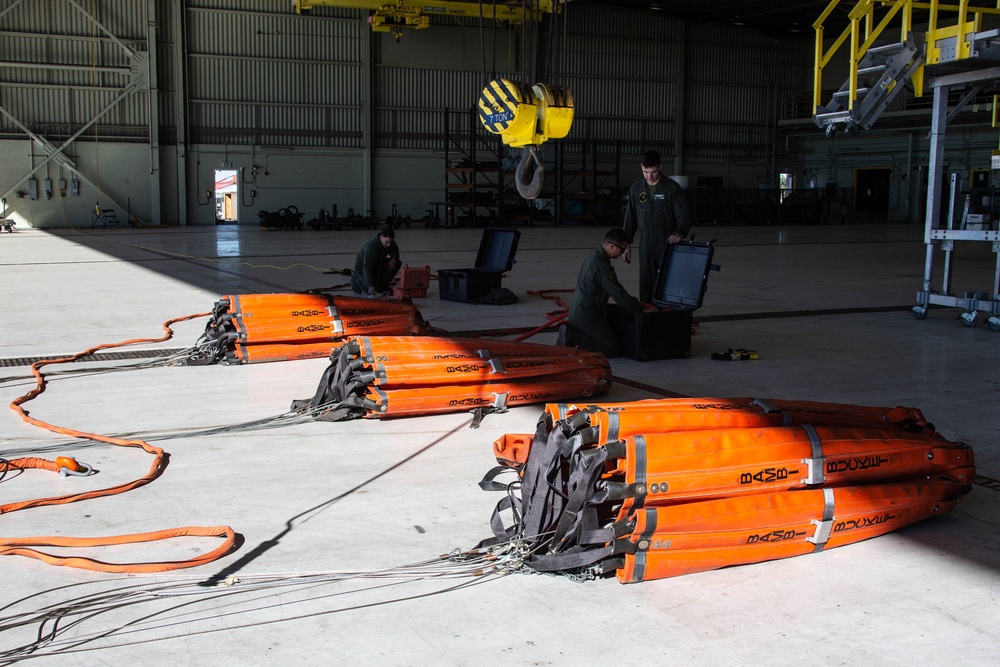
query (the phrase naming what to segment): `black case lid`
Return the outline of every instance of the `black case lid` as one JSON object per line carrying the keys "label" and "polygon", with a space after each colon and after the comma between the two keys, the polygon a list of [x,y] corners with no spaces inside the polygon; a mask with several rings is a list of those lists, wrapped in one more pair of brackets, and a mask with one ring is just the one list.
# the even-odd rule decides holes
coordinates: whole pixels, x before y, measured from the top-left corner
{"label": "black case lid", "polygon": [[486,228],[484,232],[477,255],[475,269],[504,272],[510,271],[513,265],[520,234],[520,230],[509,228]]}
{"label": "black case lid", "polygon": [[683,241],[677,244],[667,244],[662,257],[654,287],[652,300],[655,305],[682,310],[693,310],[701,307],[707,285],[708,273],[713,268],[712,261],[714,249],[711,243]]}

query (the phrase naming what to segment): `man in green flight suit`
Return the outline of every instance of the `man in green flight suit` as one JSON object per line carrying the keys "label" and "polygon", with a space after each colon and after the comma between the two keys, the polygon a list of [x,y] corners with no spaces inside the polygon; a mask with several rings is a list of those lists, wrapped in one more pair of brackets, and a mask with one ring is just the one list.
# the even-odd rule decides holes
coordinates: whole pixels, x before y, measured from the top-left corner
{"label": "man in green flight suit", "polygon": [[357,253],[351,279],[352,289],[355,293],[382,294],[389,292],[391,283],[401,266],[399,258],[399,249],[394,240],[396,231],[391,227],[387,227],[363,244]]}
{"label": "man in green flight suit", "polygon": [[[675,181],[662,177],[659,152],[650,149],[644,154],[641,163],[644,178],[634,183],[629,190],[623,226],[630,244],[639,232],[640,268],[639,299],[644,302],[651,302],[657,272],[666,244],[677,244],[686,237],[691,226],[692,217],[685,192]],[[631,247],[623,253],[625,262],[631,262]]]}
{"label": "man in green flight suit", "polygon": [[621,352],[621,344],[605,317],[605,307],[610,296],[625,312],[634,313],[657,310],[651,305],[644,305],[628,293],[619,281],[611,262],[628,251],[629,244],[627,236],[622,228],[615,227],[607,232],[601,245],[589,254],[581,266],[569,313],[570,327],[560,331],[560,338],[556,344],[576,345],[584,349],[599,352],[608,357],[618,357]]}

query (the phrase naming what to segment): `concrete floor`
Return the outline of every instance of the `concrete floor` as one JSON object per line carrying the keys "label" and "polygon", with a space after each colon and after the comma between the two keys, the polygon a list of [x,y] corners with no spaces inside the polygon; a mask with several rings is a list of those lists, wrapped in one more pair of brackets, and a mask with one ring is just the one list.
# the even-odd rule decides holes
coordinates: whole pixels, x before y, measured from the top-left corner
{"label": "concrete floor", "polygon": [[[694,396],[752,396],[920,408],[944,436],[973,446],[981,478],[953,512],[876,539],[812,555],[626,586],[612,579],[580,583],[566,578],[526,574],[478,578],[454,564],[414,565],[487,538],[496,497],[476,484],[494,464],[490,443],[504,433],[533,433],[540,405],[489,416],[476,431],[465,413],[390,421],[314,422],[273,429],[153,441],[170,452],[169,466],[155,482],[124,494],[65,505],[27,509],[4,515],[2,537],[119,535],[182,526],[230,525],[246,540],[238,551],[216,563],[171,574],[131,576],[100,574],[8,555],[0,602],[0,662],[27,656],[39,664],[322,665],[544,665],[548,664],[783,665],[817,664],[1000,665],[1000,380],[1000,332],[962,326],[956,309],[934,308],[923,322],[908,313],[922,284],[924,249],[921,226],[696,227],[697,240],[716,239],[715,262],[690,359],[642,363],[616,358],[611,402],[673,393]],[[322,269],[349,266],[367,231],[262,232],[254,227],[35,230],[22,228],[0,236],[0,396],[5,404],[32,388],[28,363],[40,357],[79,352],[101,343],[159,337],[161,321],[208,310],[222,294],[296,291],[345,283]],[[97,373],[141,359],[112,360],[102,353],[95,362],[50,367],[47,391],[26,406],[34,418],[103,435],[233,424],[285,412],[291,400],[312,395],[326,359],[229,367],[158,367]],[[427,321],[451,332],[540,325],[554,306],[527,290],[573,288],[577,267],[604,232],[603,228],[523,228],[515,266],[503,283],[521,298],[514,306],[482,306],[441,301],[435,284],[416,304]],[[27,425],[10,409],[0,412],[0,457],[73,455],[101,472],[86,479],[34,472],[2,478],[3,504],[120,484],[145,474],[151,459],[142,451],[69,438]],[[472,266],[482,230],[420,228],[399,231],[404,262],[436,269]],[[957,244],[955,290],[990,290],[996,258],[988,243]],[[211,540],[187,538],[172,543],[97,549],[100,558],[122,560],[186,558],[215,546]],[[204,317],[175,325],[173,339],[125,349],[143,351],[188,347],[204,329]],[[714,362],[709,355],[730,348],[756,349],[760,359],[742,362]],[[620,264],[619,276],[635,292],[636,266]],[[199,585],[220,575],[239,577],[229,588]],[[554,343],[555,333],[542,333],[532,341]],[[332,573],[363,572],[372,576],[346,578]]]}

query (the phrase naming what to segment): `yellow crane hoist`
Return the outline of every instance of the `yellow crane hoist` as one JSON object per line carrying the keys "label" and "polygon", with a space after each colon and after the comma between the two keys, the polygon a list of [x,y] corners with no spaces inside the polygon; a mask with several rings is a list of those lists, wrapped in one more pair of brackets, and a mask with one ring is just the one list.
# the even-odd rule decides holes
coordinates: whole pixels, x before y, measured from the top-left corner
{"label": "yellow crane hoist", "polygon": [[549,139],[558,139],[566,137],[572,125],[574,107],[572,92],[567,88],[538,83],[531,87],[503,78],[498,78],[489,82],[482,92],[478,105],[480,120],[489,132],[500,135],[503,143],[512,147],[525,149],[525,153],[515,172],[515,181],[519,194],[526,199],[534,199],[540,194],[544,179],[544,167],[537,147]]}
{"label": "yellow crane hoist", "polygon": [[567,0],[537,0],[528,8],[521,1],[504,0],[483,2],[444,0],[291,0],[297,14],[309,14],[314,7],[331,7],[370,10],[369,22],[373,32],[392,32],[397,42],[401,38],[403,28],[424,29],[430,25],[429,16],[477,19],[506,22],[512,25],[518,25],[528,21],[540,22],[543,14],[558,12]]}

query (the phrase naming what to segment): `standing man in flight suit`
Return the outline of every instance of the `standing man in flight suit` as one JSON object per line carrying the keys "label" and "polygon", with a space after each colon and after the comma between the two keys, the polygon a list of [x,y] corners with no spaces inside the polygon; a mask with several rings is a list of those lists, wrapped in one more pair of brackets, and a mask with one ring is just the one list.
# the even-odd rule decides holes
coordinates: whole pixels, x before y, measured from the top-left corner
{"label": "standing man in flight suit", "polygon": [[380,294],[390,292],[390,285],[401,266],[399,258],[399,249],[394,240],[396,231],[391,227],[387,227],[363,244],[357,253],[351,279],[352,289],[355,293]]}
{"label": "standing man in flight suit", "polygon": [[599,352],[610,358],[620,356],[621,344],[605,317],[605,307],[610,296],[623,311],[634,313],[656,310],[652,305],[645,306],[627,292],[618,280],[610,261],[628,251],[628,239],[623,229],[616,227],[608,231],[601,246],[592,251],[581,266],[569,313],[570,326],[561,331],[557,345],[576,345],[587,350]]}
{"label": "standing man in flight suit", "polygon": [[[692,218],[686,194],[675,181],[662,177],[659,152],[649,149],[642,158],[641,165],[644,178],[630,186],[623,227],[630,245],[635,238],[636,232],[639,232],[640,268],[639,301],[647,303],[652,302],[652,295],[658,269],[666,244],[677,244],[686,237],[691,226]],[[631,262],[631,246],[623,254],[626,263]]]}

